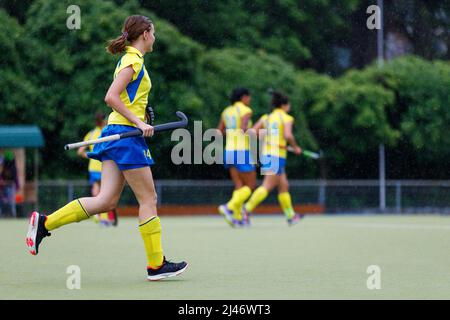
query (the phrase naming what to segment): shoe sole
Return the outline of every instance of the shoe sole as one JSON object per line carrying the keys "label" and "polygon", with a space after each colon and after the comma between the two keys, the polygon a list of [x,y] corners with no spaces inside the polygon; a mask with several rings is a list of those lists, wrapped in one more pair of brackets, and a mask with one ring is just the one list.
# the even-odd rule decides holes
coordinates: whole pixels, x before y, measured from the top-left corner
{"label": "shoe sole", "polygon": [[187,263],[186,266],[184,268],[172,273],[168,273],[152,276],[148,276],[147,279],[149,281],[157,281],[168,278],[173,277],[179,275],[185,271],[187,269],[188,265]]}
{"label": "shoe sole", "polygon": [[26,239],[26,243],[29,251],[31,255],[37,255],[36,246],[36,239],[38,224],[39,219],[39,215],[37,212],[33,212],[30,217],[29,222],[28,230]]}
{"label": "shoe sole", "polygon": [[305,216],[300,216],[300,217],[292,222],[288,222],[288,224],[289,226],[293,226],[299,223],[304,217]]}
{"label": "shoe sole", "polygon": [[247,221],[242,223],[244,224],[240,225],[244,228],[249,228],[251,226],[250,217],[250,213],[248,212],[243,208],[242,207],[241,213],[242,217],[246,217],[246,219],[243,218],[243,221]]}
{"label": "shoe sole", "polygon": [[222,207],[224,206],[219,206],[218,210],[219,212],[224,218],[227,223],[228,224],[232,227],[235,227],[235,224],[229,219],[227,214],[224,208]]}

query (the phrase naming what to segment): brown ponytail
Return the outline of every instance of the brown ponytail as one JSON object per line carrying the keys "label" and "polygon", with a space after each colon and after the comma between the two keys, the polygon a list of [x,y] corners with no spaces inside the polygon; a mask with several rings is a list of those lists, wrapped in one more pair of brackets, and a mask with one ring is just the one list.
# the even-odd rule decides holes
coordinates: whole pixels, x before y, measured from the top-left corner
{"label": "brown ponytail", "polygon": [[151,30],[153,23],[150,19],[144,16],[138,15],[134,15],[128,17],[125,21],[122,30],[122,34],[118,37],[109,41],[107,48],[106,48],[108,52],[114,55],[120,53],[124,52],[128,41],[130,43],[137,39],[143,32],[147,30]]}

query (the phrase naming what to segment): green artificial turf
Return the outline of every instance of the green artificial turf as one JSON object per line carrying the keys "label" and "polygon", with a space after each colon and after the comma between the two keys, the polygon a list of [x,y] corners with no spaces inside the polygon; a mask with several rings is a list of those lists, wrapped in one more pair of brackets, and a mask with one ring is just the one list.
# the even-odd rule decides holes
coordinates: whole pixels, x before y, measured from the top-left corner
{"label": "green artificial turf", "polygon": [[[53,232],[51,237],[43,239],[38,257],[28,254],[25,242],[27,220],[0,219],[0,299],[450,299],[450,216],[429,215],[413,216],[384,215],[308,216],[296,226],[288,227],[283,216],[254,217],[250,229],[231,229],[219,216],[197,217],[161,217],[163,229],[163,245],[167,258],[176,261],[183,259],[189,262],[188,270],[179,277],[157,282],[146,282],[146,258],[135,218],[121,218],[118,228],[102,228],[91,221],[65,226]],[[72,265],[80,266],[81,273],[81,290],[69,290],[66,286],[67,268]],[[366,269],[371,265],[378,265],[381,271],[381,290],[368,290],[366,283],[369,276]]]}

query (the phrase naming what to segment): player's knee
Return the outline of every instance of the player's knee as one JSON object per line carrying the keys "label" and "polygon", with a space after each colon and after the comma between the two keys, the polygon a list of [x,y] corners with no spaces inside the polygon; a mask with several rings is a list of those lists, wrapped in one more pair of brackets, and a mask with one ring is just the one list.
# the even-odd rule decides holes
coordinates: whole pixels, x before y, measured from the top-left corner
{"label": "player's knee", "polygon": [[112,202],[108,202],[105,206],[105,211],[111,211],[115,209],[117,205],[118,204],[114,201],[110,201]]}
{"label": "player's knee", "polygon": [[287,184],[282,184],[284,185],[280,185],[278,189],[279,189],[279,193],[281,193],[288,192],[289,190],[289,185]]}
{"label": "player's knee", "polygon": [[118,200],[113,198],[107,197],[103,197],[99,196],[98,198],[100,202],[101,211],[110,211],[116,208]]}
{"label": "player's knee", "polygon": [[157,197],[156,193],[147,193],[136,197],[139,203],[139,205],[152,206],[156,206],[157,204]]}
{"label": "player's knee", "polygon": [[102,210],[100,211],[105,212],[110,211],[114,209],[115,209],[116,205],[114,202],[110,201],[106,201],[104,202],[103,202],[101,206],[102,208]]}
{"label": "player's knee", "polygon": [[241,182],[235,182],[235,188],[236,190],[241,188],[245,185]]}
{"label": "player's knee", "polygon": [[150,195],[149,194],[148,201],[150,205],[156,205],[157,203],[157,195],[158,194],[154,193]]}

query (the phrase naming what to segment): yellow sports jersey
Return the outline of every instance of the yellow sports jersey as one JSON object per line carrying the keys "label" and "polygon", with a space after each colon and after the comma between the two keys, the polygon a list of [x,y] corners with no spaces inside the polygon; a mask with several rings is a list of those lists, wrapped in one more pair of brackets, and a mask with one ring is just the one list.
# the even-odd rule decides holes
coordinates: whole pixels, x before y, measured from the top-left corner
{"label": "yellow sports jersey", "polygon": [[[134,47],[128,46],[126,48],[126,53],[122,56],[117,65],[114,74],[114,79],[118,75],[120,71],[129,66],[132,66],[134,73],[132,80],[127,86],[125,90],[120,94],[120,98],[127,108],[142,121],[145,121],[145,111],[151,86],[151,80],[145,67],[142,53]],[[132,122],[129,121],[119,113],[114,111],[109,115],[108,124],[115,124],[135,126]]]}
{"label": "yellow sports jersey", "polygon": [[[242,117],[252,113],[252,109],[241,102],[239,101],[228,107],[223,111],[221,116],[224,122],[226,130],[226,145],[225,149],[228,151],[241,150],[249,150],[249,139],[248,135],[245,135],[242,129]],[[248,127],[251,127],[251,119],[248,125]]]}
{"label": "yellow sports jersey", "polygon": [[286,113],[283,109],[277,108],[269,114],[264,115],[259,119],[264,122],[263,128],[267,130],[265,137],[265,142],[263,148],[263,155],[269,155],[276,156],[282,158],[287,158],[287,142],[285,138],[284,133],[285,124],[289,122],[294,122],[294,118]]}
{"label": "yellow sports jersey", "polygon": [[[101,134],[102,128],[97,126],[97,127],[86,134],[84,138],[84,141],[91,140],[99,138]],[[90,157],[89,162],[88,170],[91,171],[101,172],[102,168],[102,163],[99,161],[91,158]],[[89,151],[93,151],[94,145],[90,145],[89,147]]]}

